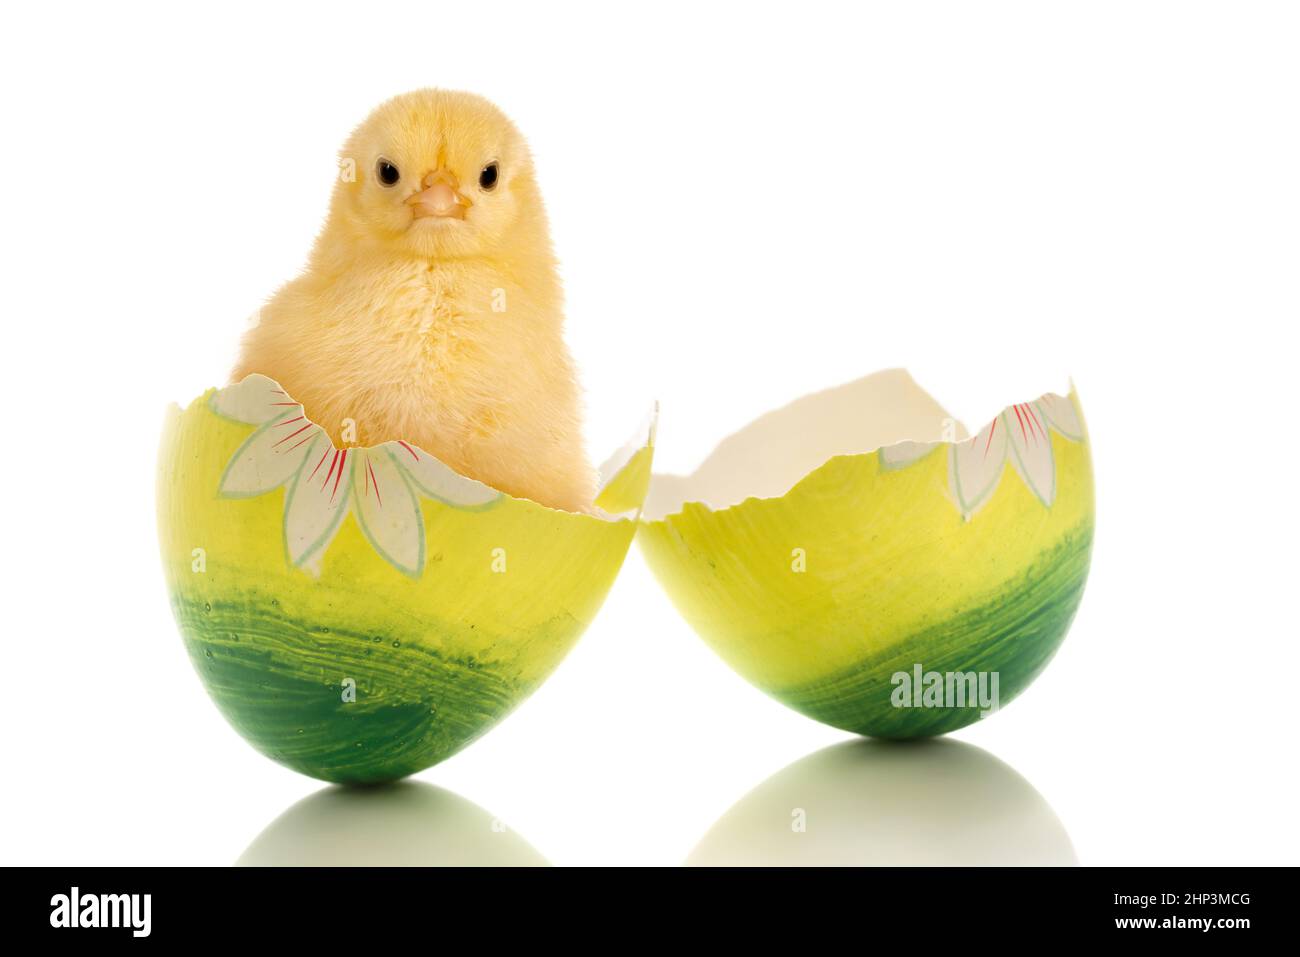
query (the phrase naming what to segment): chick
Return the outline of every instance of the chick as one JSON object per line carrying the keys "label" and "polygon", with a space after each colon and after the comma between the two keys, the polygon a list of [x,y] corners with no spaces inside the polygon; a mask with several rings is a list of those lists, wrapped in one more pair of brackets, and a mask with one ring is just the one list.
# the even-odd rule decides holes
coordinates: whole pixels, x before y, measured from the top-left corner
{"label": "chick", "polygon": [[329,213],[302,275],[277,291],[245,338],[232,379],[256,372],[273,377],[340,446],[350,423],[359,445],[400,439],[419,446],[459,472],[517,497],[571,511],[591,510],[596,478],[583,450],[579,386],[563,335],[563,295],[528,146],[501,110],[477,95],[429,89],[402,95],[383,103],[355,130],[343,148]]}

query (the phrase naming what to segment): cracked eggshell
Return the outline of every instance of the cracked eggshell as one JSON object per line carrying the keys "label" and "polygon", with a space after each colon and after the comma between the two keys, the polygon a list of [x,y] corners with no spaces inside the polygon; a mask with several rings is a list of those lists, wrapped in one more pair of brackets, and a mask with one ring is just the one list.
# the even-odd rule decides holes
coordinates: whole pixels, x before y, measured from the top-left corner
{"label": "cracked eggshell", "polygon": [[[1004,707],[1041,671],[1061,643],[1081,598],[1089,566],[1094,524],[1094,496],[1090,446],[1076,396],[1050,395],[1008,407],[972,437],[902,370],[891,370],[803,399],[763,417],[727,440],[689,477],[654,475],[638,537],[648,563],[683,616],[731,667],[762,690],[805,715],[858,734],[897,738],[943,734],[978,720],[990,708],[956,698],[970,682],[946,676],[985,673],[985,695]],[[939,674],[943,695],[925,695]]]}
{"label": "cracked eggshell", "polygon": [[169,412],[160,449],[157,502],[162,561],[174,613],[193,664],[221,712],[256,749],[290,768],[330,782],[371,783],[401,778],[444,760],[494,725],[550,674],[595,616],[624,559],[651,470],[653,420],[604,467],[596,514],[574,514],[511,497],[453,471],[429,454],[405,442],[340,449],[272,379],[256,375]]}

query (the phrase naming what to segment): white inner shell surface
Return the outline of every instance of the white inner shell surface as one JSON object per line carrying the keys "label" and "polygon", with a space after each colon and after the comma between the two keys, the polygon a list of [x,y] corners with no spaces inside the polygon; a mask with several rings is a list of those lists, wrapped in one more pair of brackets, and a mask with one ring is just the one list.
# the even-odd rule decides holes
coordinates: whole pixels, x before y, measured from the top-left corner
{"label": "white inner shell surface", "polygon": [[891,369],[805,397],[766,414],[721,442],[710,456],[689,476],[655,474],[643,510],[643,519],[655,521],[680,511],[685,502],[696,502],[715,510],[734,506],[751,497],[770,498],[783,496],[800,480],[835,456],[867,453],[902,442],[961,442],[969,437],[964,426],[953,418],[902,369]]}

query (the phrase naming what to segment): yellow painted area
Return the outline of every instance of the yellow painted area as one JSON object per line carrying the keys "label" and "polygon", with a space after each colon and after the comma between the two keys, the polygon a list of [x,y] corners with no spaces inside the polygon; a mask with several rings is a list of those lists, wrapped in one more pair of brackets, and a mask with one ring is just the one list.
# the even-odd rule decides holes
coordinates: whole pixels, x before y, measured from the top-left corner
{"label": "yellow painted area", "polygon": [[949,496],[948,447],[942,444],[920,460],[896,470],[882,470],[878,453],[834,457],[778,499],[753,499],[716,512],[696,503],[663,520],[641,523],[640,539],[645,557],[681,613],[733,668],[760,687],[786,687],[829,675],[1008,591],[1028,569],[1069,534],[1092,526],[1094,491],[1088,441],[1073,442],[1051,432],[1057,487],[1054,503],[1046,508],[1008,462],[992,497],[968,522]]}
{"label": "yellow painted area", "polygon": [[[225,420],[210,411],[206,396],[168,417],[159,461],[158,490],[160,543],[169,586],[192,599],[232,602],[273,597],[285,617],[327,628],[375,627],[397,618],[407,625],[400,633],[435,635],[440,653],[513,663],[521,679],[542,678],[565,653],[597,611],[622,562],[636,529],[632,520],[609,521],[545,508],[531,502],[504,497],[485,508],[466,510],[425,498],[422,505],[427,560],[422,576],[409,578],[378,555],[350,513],[324,553],[319,576],[291,567],[285,551],[283,524],[285,488],[252,498],[221,498],[216,491],[227,462],[254,427]],[[200,548],[204,570],[194,571]]]}
{"label": "yellow painted area", "polygon": [[605,486],[595,500],[596,505],[610,514],[615,515],[639,509],[645,498],[651,478],[651,465],[653,457],[653,447],[648,445],[636,452],[628,462]]}

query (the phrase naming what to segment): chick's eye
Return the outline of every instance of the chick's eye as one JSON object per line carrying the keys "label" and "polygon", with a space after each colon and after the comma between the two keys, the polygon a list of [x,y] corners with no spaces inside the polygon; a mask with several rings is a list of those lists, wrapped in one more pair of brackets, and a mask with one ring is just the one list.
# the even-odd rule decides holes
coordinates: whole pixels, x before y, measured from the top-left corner
{"label": "chick's eye", "polygon": [[382,158],[376,163],[376,174],[379,181],[385,186],[393,186],[400,180],[400,173],[397,167],[391,162]]}
{"label": "chick's eye", "polygon": [[498,162],[492,162],[483,168],[479,176],[479,185],[482,190],[487,191],[494,189],[498,181]]}

